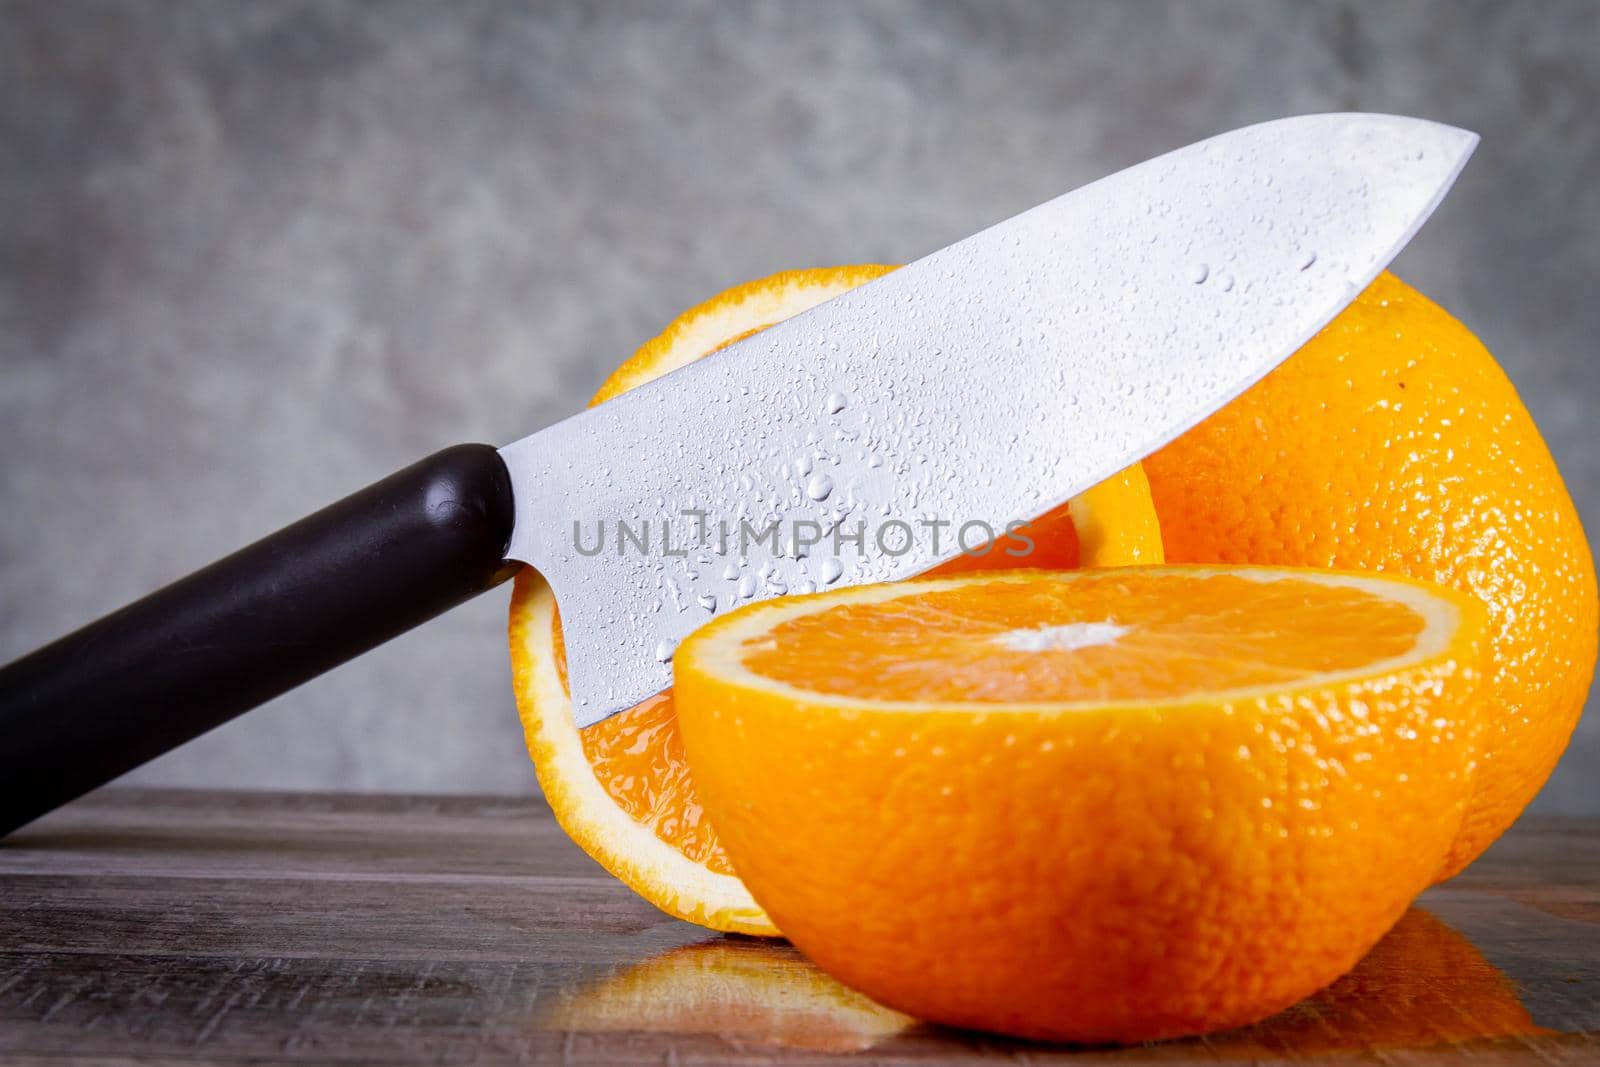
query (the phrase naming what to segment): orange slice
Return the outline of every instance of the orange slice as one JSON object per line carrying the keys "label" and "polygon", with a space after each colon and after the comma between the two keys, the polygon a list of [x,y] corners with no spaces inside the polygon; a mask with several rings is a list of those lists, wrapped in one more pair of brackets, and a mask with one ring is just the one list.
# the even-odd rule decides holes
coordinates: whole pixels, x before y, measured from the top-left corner
{"label": "orange slice", "polygon": [[[546,583],[530,568],[517,577],[511,604],[509,634],[515,692],[529,750],[545,795],[562,827],[601,865],[669,914],[722,931],[774,935],[778,932],[735,875],[701,806],[687,770],[670,692],[582,732],[574,726],[565,681],[565,662],[554,596]],[[688,311],[618,368],[597,392],[596,404],[888,272],[891,266],[868,265],[784,272],[736,287]],[[980,558],[960,557],[946,566],[950,571],[1020,566],[1070,567],[1161,562],[1161,537],[1147,481],[1136,464],[1036,521],[1028,532],[1038,547],[1030,557],[1014,558],[997,551]]]}
{"label": "orange slice", "polygon": [[1393,925],[1438,869],[1466,809],[1480,721],[1478,692],[1486,613],[1467,595],[1409,580],[1312,569],[1154,567],[1070,572],[1014,572],[851,588],[756,604],[714,620],[687,638],[675,657],[678,719],[699,794],[745,884],[789,939],[823,969],[886,1006],[941,1023],[1071,1041],[1138,1041],[1244,1025],[1286,1007],[1342,975]]}

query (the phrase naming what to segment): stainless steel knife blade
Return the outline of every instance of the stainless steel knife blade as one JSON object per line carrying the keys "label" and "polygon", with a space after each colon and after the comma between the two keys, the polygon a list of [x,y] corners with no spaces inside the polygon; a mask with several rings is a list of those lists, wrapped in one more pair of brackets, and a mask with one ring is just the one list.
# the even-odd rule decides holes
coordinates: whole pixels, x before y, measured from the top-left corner
{"label": "stainless steel knife blade", "polygon": [[1284,119],[1230,132],[1145,162],[1043,204],[633,391],[500,449],[512,477],[517,520],[509,554],[538,568],[560,603],[575,719],[587,726],[668,687],[676,642],[717,613],[764,597],[912,576],[1018,521],[1036,516],[1158,448],[1230,400],[1300,347],[1379,273],[1434,210],[1477,143],[1474,133],[1419,119],[1372,114],[1329,114]]}

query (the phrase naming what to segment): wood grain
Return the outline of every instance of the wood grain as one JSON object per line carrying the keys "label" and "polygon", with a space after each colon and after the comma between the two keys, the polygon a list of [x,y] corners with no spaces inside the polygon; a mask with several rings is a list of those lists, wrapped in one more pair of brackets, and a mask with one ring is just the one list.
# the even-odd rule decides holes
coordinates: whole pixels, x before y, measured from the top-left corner
{"label": "wood grain", "polygon": [[817,972],[786,944],[717,936],[668,918],[633,896],[568,842],[539,800],[109,790],[89,796],[0,843],[0,1056],[9,1064],[470,1063],[1015,1062],[1358,1062],[1393,1064],[1600,1063],[1600,820],[1526,819],[1468,873],[1427,895],[1350,976],[1286,1013],[1244,1031],[1126,1049],[1077,1049],[1023,1043],[922,1025],[872,1004]]}

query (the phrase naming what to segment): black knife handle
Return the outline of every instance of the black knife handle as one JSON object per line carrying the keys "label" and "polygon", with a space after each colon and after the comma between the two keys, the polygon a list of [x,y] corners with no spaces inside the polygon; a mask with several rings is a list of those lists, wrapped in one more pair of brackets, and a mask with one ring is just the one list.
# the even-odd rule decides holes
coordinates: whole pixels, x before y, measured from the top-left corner
{"label": "black knife handle", "polygon": [[514,517],[510,476],[495,449],[484,444],[447,448],[0,669],[0,835],[283,692],[439,614],[504,580],[515,568],[503,561]]}

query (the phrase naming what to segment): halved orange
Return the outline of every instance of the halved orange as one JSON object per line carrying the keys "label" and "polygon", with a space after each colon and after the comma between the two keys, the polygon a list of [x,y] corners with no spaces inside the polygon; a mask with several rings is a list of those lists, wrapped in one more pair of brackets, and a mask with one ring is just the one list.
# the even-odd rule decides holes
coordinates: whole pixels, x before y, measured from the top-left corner
{"label": "halved orange", "polygon": [[[685,761],[670,691],[580,733],[574,724],[566,687],[564,654],[555,599],[546,582],[530,568],[517,577],[511,603],[509,634],[515,692],[528,746],[544,793],[563,829],[599,863],[667,913],[717,930],[772,935],[778,932],[736,876],[702,810]],[[736,287],[688,311],[617,369],[598,391],[592,403],[601,402],[888,272],[891,266],[869,265],[785,272]],[[1079,567],[1161,562],[1161,539],[1149,488],[1137,464],[1089,490],[1034,523],[1029,532],[1038,549],[1020,560],[995,551],[982,558],[960,557],[945,566],[950,571],[1018,566]]]}
{"label": "halved orange", "polygon": [[699,795],[745,885],[790,940],[823,969],[883,1004],[932,1021],[1041,1038],[1099,1042],[1154,1039],[1242,1025],[1284,1008],[1342,975],[1392,926],[1437,871],[1467,808],[1481,717],[1478,695],[1486,626],[1483,605],[1462,593],[1405,579],[1324,570],[1168,566],[1057,572],[1018,571],[852,588],[755,604],[711,621],[682,643],[675,658],[677,713]]}

